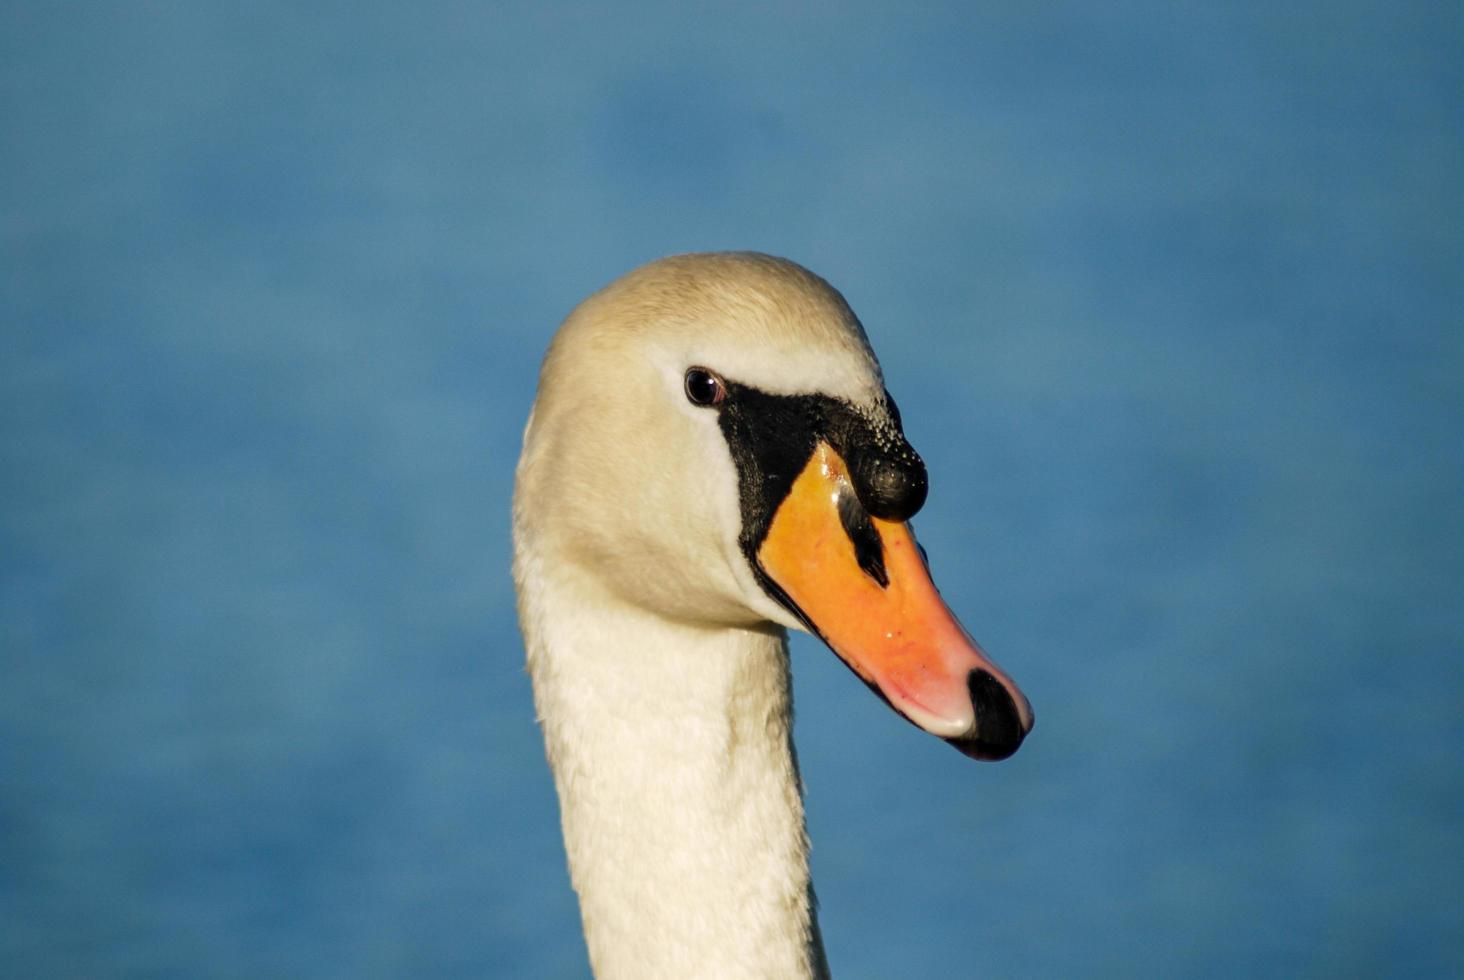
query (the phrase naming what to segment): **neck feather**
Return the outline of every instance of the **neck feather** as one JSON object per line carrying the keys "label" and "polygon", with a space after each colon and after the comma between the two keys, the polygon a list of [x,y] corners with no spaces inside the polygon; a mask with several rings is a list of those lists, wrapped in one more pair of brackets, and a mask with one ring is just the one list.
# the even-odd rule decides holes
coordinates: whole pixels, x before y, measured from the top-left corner
{"label": "neck feather", "polygon": [[791,702],[786,639],[781,630],[706,628],[670,622],[605,597],[524,580],[521,610],[536,701],[561,804],[564,837],[593,967],[602,980],[623,977],[811,977],[828,975],[813,907],[799,778],[791,742]]}

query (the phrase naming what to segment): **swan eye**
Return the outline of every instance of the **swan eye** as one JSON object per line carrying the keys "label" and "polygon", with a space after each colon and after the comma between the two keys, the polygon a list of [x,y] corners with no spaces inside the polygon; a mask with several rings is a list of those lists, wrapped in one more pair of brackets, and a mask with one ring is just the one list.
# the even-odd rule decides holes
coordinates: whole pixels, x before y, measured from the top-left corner
{"label": "swan eye", "polygon": [[725,382],[713,372],[697,367],[693,367],[687,370],[685,377],[685,390],[688,401],[699,406],[714,406],[720,404],[725,398],[727,392]]}

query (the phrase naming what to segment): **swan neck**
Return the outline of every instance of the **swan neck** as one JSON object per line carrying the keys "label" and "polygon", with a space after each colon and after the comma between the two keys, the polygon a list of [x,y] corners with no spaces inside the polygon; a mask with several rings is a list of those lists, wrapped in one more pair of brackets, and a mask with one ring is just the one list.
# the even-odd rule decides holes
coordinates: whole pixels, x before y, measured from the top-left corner
{"label": "swan neck", "polygon": [[578,895],[592,965],[599,980],[627,977],[827,977],[811,891],[801,789],[791,738],[792,713],[786,637],[781,630],[712,628],[675,623],[605,598],[577,592],[572,603],[543,588],[526,590],[523,613],[536,701],[557,788],[572,880]]}

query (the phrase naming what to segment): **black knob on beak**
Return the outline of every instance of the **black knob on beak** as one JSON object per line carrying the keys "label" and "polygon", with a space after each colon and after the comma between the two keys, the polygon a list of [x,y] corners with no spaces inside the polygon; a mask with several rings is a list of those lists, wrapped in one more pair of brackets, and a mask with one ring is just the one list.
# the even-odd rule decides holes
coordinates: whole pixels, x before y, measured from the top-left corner
{"label": "black knob on beak", "polygon": [[906,521],[924,505],[928,490],[926,470],[922,460],[902,437],[890,447],[867,444],[861,445],[849,461],[851,477],[860,502],[871,515],[888,521]]}

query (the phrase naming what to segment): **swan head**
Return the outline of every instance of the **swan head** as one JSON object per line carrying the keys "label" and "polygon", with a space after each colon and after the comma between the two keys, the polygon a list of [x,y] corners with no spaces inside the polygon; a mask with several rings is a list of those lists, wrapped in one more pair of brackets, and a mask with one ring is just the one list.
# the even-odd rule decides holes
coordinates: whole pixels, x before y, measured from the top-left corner
{"label": "swan head", "polygon": [[908,523],[928,493],[925,466],[907,440],[862,326],[842,296],[823,279],[787,260],[751,252],[671,256],[638,269],[585,300],[565,321],[546,354],[519,470],[515,501],[519,581],[549,567],[586,602],[614,600],[667,619],[705,628],[802,629],[821,637],[859,677],[906,719],[975,758],[1002,759],[1014,752],[1033,724],[1030,705],[1010,678],[984,654],[941,600]]}

